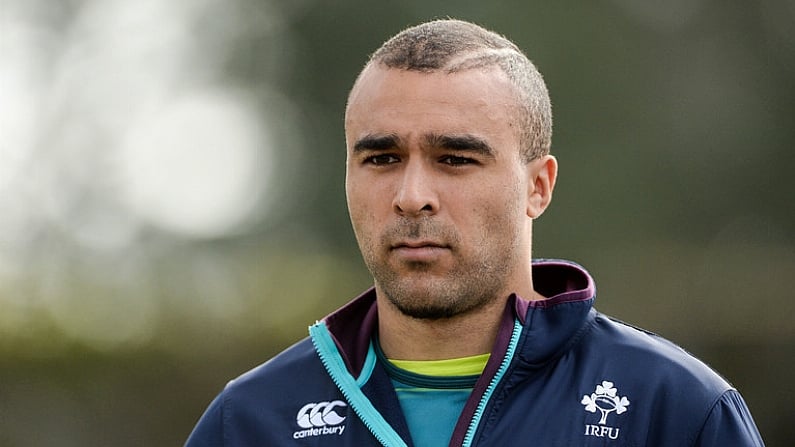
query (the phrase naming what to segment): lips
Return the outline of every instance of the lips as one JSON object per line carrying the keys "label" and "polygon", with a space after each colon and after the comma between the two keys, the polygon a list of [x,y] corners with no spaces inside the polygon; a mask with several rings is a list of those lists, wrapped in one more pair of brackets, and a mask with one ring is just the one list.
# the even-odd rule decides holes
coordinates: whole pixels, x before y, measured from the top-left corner
{"label": "lips", "polygon": [[419,241],[402,241],[392,244],[391,247],[393,249],[398,249],[403,248],[410,249],[433,248],[449,248],[444,244],[432,241],[427,241],[421,240]]}
{"label": "lips", "polygon": [[443,256],[448,252],[448,246],[439,242],[422,240],[402,241],[391,245],[391,252],[396,258],[402,262],[406,262],[414,264],[428,264],[437,262]]}

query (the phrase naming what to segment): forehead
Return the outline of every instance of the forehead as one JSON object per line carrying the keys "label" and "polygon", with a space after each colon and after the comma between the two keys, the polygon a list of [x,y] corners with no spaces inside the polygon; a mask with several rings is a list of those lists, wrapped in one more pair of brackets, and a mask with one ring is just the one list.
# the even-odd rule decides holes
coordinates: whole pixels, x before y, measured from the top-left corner
{"label": "forehead", "polygon": [[346,135],[349,143],[364,134],[385,133],[401,135],[431,133],[466,133],[477,134],[490,139],[516,138],[517,134],[519,107],[515,88],[504,73],[496,67],[485,69],[476,69],[453,73],[437,72],[427,73],[369,66],[362,73],[350,93],[345,121]]}

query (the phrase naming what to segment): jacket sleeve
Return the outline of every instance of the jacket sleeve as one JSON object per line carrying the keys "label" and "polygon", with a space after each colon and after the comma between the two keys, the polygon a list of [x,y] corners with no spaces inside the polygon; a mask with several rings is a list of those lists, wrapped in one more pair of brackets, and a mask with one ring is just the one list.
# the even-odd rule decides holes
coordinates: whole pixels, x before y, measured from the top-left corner
{"label": "jacket sleeve", "polygon": [[698,447],[715,447],[719,446],[726,447],[730,446],[743,447],[764,447],[764,443],[747,406],[740,394],[735,390],[730,390],[723,394],[713,407],[707,418],[699,436],[694,445]]}
{"label": "jacket sleeve", "polygon": [[211,403],[196,425],[185,443],[185,447],[219,447],[224,446],[223,431],[223,411],[222,404],[223,394],[219,394]]}

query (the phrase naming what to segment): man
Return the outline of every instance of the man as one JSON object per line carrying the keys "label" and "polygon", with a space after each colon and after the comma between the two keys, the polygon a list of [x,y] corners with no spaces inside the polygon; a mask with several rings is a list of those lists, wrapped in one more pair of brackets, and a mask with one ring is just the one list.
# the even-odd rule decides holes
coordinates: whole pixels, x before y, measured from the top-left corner
{"label": "man", "polygon": [[550,203],[557,175],[557,160],[549,154],[552,124],[549,97],[539,72],[513,43],[474,24],[443,19],[407,29],[385,43],[369,60],[350,92],[345,119],[347,150],[346,194],[351,220],[362,255],[374,279],[375,287],[309,328],[310,337],[228,384],[210,406],[187,441],[188,446],[531,446],[758,446],[764,444],[739,393],[705,365],[663,338],[610,319],[592,309],[596,286],[586,270],[572,262],[551,260],[531,261],[531,225]]}

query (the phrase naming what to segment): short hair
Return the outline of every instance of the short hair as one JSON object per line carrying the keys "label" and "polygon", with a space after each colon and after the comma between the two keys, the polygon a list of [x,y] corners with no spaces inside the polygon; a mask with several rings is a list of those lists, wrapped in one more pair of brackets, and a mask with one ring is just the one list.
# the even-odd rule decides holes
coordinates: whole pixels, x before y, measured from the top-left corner
{"label": "short hair", "polygon": [[551,104],[546,86],[540,73],[535,66],[515,44],[503,36],[472,23],[453,19],[443,19],[424,23],[408,28],[389,39],[371,55],[367,65],[379,64],[388,68],[430,73],[438,71],[454,73],[466,70],[499,67],[516,88],[522,112],[520,119],[521,129],[519,133],[521,156],[528,162],[549,153],[551,145],[552,127]]}

